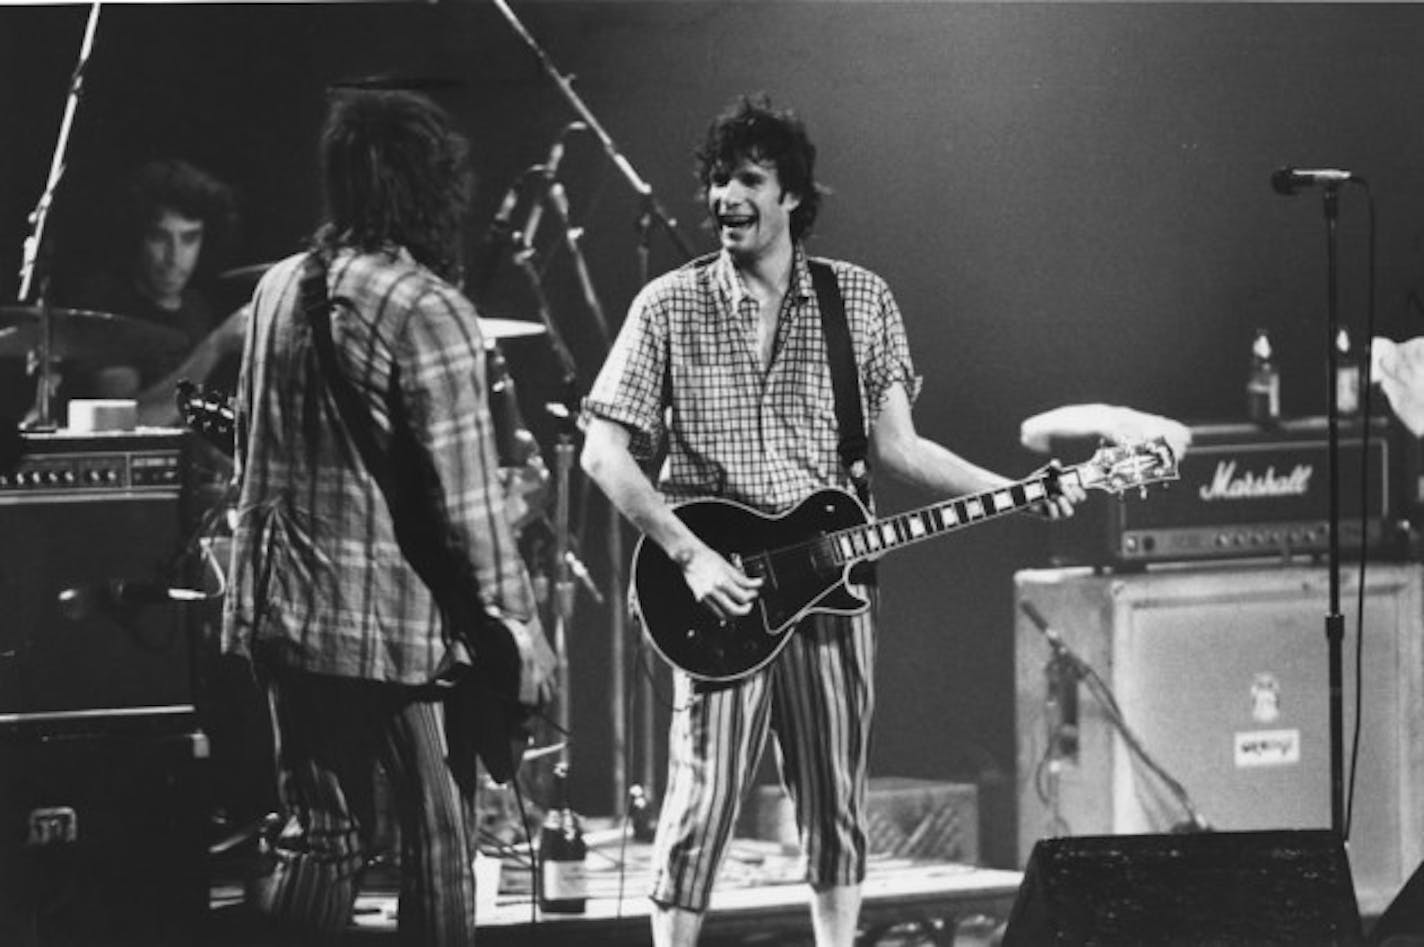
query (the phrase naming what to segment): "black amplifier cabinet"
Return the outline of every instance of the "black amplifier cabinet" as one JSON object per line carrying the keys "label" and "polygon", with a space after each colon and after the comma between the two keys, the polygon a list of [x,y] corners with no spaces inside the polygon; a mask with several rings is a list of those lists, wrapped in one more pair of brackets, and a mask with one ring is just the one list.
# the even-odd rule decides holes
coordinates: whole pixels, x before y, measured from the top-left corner
{"label": "black amplifier cabinet", "polygon": [[176,731],[191,729],[194,707],[190,605],[164,600],[161,590],[186,584],[178,573],[189,530],[188,433],[175,430],[155,429],[126,434],[25,434],[19,464],[0,472],[0,730],[111,730],[141,728]]}
{"label": "black amplifier cabinet", "polygon": [[[1329,473],[1328,430],[1324,418],[1290,419],[1269,427],[1247,424],[1206,424],[1193,426],[1193,443],[1179,460],[1180,481],[1150,489],[1146,496],[1086,503],[1074,518],[1051,528],[1050,555],[1053,564],[1129,568],[1154,563],[1325,554],[1329,545]],[[1368,487],[1364,518],[1361,514],[1361,460],[1365,442],[1362,423],[1343,423],[1340,433],[1340,532],[1342,556],[1358,557],[1363,539],[1366,556],[1402,559],[1409,551],[1406,492],[1413,479],[1406,469],[1418,452],[1404,449],[1400,436],[1383,418],[1372,424],[1369,440]],[[1076,441],[1054,442],[1055,456],[1066,458],[1090,454],[1094,445]]]}
{"label": "black amplifier cabinet", "polygon": [[0,944],[45,947],[194,947],[203,943],[209,895],[205,826],[209,809],[206,738],[199,732],[164,734],[48,734],[8,732],[0,736]]}

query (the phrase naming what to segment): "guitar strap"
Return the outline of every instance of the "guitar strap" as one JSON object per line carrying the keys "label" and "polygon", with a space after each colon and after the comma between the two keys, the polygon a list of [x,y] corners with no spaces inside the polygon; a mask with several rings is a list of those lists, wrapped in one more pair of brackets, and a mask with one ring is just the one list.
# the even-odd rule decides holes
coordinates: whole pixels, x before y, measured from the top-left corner
{"label": "guitar strap", "polygon": [[[406,560],[430,589],[444,617],[446,630],[462,637],[481,661],[476,675],[485,685],[474,695],[458,686],[446,698],[448,739],[452,747],[473,743],[478,753],[486,736],[469,717],[482,711],[488,713],[488,700],[513,700],[506,686],[498,698],[487,692],[499,681],[518,681],[519,657],[511,643],[502,653],[492,653],[503,642],[496,636],[478,634],[483,622],[489,621],[477,583],[469,580],[448,552],[447,531],[427,500],[438,481],[427,463],[417,462],[424,456],[400,419],[405,410],[398,396],[392,401],[392,443],[383,451],[376,440],[370,415],[351,382],[339,369],[331,329],[332,307],[351,304],[339,297],[330,299],[327,289],[327,264],[319,252],[313,251],[304,260],[300,283],[300,305],[311,330],[319,367],[345,426],[369,472],[386,500],[398,544]],[[450,753],[451,770],[462,786],[475,784],[474,753]],[[398,379],[393,376],[391,386],[399,392]],[[503,673],[491,673],[491,667],[503,668]]]}
{"label": "guitar strap", "polygon": [[868,442],[856,377],[857,373],[842,295],[832,267],[823,261],[811,260],[808,263],[819,305],[831,377],[839,435],[838,453],[862,503],[869,504]]}
{"label": "guitar strap", "polygon": [[[807,260],[818,301],[832,384],[839,436],[838,453],[861,503],[870,509],[868,443],[854,357],[843,298],[833,268],[823,260]],[[852,568],[850,577],[853,582],[875,584],[874,562],[864,562]]]}

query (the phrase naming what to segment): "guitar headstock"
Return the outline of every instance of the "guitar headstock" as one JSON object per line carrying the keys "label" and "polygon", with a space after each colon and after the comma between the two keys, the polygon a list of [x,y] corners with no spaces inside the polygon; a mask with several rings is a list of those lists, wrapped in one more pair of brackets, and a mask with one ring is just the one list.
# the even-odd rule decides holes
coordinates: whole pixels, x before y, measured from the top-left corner
{"label": "guitar headstock", "polygon": [[1144,494],[1148,486],[1179,479],[1178,462],[1175,453],[1163,437],[1126,444],[1105,444],[1097,450],[1091,459],[1080,466],[1083,486],[1100,489],[1113,494],[1120,495],[1133,488]]}
{"label": "guitar headstock", "polygon": [[201,436],[220,451],[230,456],[234,453],[235,415],[228,396],[221,391],[194,384],[185,378],[176,384],[175,399],[180,414],[186,426]]}

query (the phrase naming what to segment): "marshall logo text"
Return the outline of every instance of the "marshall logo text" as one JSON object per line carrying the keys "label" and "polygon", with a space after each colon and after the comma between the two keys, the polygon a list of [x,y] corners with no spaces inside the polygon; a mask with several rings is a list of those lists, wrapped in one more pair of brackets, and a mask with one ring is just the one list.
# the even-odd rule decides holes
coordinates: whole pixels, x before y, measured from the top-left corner
{"label": "marshall logo text", "polygon": [[1264,472],[1258,474],[1248,470],[1237,473],[1237,460],[1218,461],[1214,476],[1210,483],[1199,488],[1199,496],[1204,501],[1233,500],[1301,496],[1307,495],[1314,467],[1308,464],[1297,464],[1289,474],[1277,474],[1274,465],[1268,466]]}

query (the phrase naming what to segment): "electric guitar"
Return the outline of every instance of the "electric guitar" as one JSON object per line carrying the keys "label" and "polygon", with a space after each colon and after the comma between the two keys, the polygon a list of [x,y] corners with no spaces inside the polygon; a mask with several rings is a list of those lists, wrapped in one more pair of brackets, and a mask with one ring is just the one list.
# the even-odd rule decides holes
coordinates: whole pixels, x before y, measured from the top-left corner
{"label": "electric guitar", "polygon": [[1101,447],[1088,462],[1064,469],[1054,465],[1028,478],[999,489],[940,502],[876,521],[853,494],[838,488],[818,489],[782,515],[768,516],[734,501],[706,498],[677,505],[673,512],[700,538],[750,576],[764,580],[749,614],[722,620],[692,596],[680,569],[657,544],[640,537],[633,557],[631,598],[652,644],[665,660],[697,679],[713,682],[733,682],[769,664],[786,644],[797,622],[811,613],[856,614],[868,608],[868,601],[850,589],[846,581],[852,565],[892,550],[1031,506],[1057,494],[1065,482],[1117,494],[1178,478],[1176,457],[1163,439],[1133,445]]}

